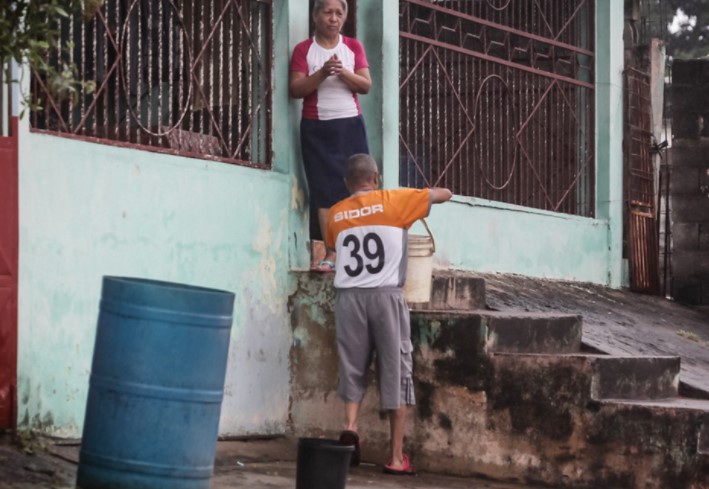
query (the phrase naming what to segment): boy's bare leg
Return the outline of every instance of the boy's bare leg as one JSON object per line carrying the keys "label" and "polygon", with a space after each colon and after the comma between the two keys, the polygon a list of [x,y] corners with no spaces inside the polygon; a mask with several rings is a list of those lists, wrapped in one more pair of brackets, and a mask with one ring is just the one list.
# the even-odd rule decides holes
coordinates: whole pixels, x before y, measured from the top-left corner
{"label": "boy's bare leg", "polygon": [[346,419],[345,424],[345,430],[356,432],[358,431],[358,417],[361,405],[361,403],[353,403],[345,402],[345,415]]}
{"label": "boy's bare leg", "polygon": [[399,409],[389,411],[390,431],[390,443],[391,455],[390,466],[394,469],[399,469],[403,468],[403,442],[405,427],[408,406],[402,405]]}

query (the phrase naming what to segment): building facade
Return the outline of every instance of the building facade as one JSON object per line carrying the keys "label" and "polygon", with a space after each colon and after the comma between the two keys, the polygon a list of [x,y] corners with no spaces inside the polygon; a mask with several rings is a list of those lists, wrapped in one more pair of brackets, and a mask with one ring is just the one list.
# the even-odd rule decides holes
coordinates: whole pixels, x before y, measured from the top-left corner
{"label": "building facade", "polygon": [[[17,332],[16,424],[61,436],[79,437],[83,422],[102,277],[112,275],[158,279],[234,291],[236,298],[220,431],[225,436],[281,434],[287,431],[292,327],[287,303],[296,286],[292,274],[308,270],[308,207],[298,139],[300,101],[288,98],[288,53],[309,34],[308,1],[215,2],[199,11],[172,11],[158,3],[109,0],[86,27],[66,31],[78,37],[73,53],[80,74],[96,83],[92,91],[77,98],[43,99],[48,111],[20,119],[17,131],[18,255],[16,324],[6,319],[0,330]],[[620,286],[622,266],[622,136],[623,4],[611,0],[550,2],[575,7],[535,13],[532,2],[513,2],[508,13],[489,7],[466,12],[468,2],[357,0],[350,15],[356,15],[356,34],[367,50],[373,82],[372,91],[361,99],[373,156],[381,163],[384,187],[438,185],[454,188],[454,200],[434,210],[427,222],[436,238],[436,267],[517,274]],[[45,96],[42,79],[25,77],[22,90]],[[465,78],[481,70],[485,78]],[[575,26],[567,40],[565,25]]]}

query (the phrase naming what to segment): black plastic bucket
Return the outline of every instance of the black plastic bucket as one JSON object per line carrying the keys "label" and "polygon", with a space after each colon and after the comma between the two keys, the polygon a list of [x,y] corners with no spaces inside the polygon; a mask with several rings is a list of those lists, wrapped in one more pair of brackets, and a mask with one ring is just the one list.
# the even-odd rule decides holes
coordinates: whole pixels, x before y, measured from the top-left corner
{"label": "black plastic bucket", "polygon": [[311,438],[300,438],[298,443],[296,489],[344,489],[352,455],[354,451],[354,446],[341,445],[339,440]]}

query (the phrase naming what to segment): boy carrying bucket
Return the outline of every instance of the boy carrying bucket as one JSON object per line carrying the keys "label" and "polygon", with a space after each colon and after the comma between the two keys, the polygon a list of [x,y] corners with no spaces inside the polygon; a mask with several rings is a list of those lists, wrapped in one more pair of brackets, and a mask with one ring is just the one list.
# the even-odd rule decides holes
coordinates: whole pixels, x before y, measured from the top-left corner
{"label": "boy carrying bucket", "polygon": [[376,163],[368,154],[354,154],[347,162],[345,182],[351,196],[334,205],[330,210],[325,244],[337,252],[336,270],[334,285],[336,289],[335,310],[337,344],[339,357],[339,382],[337,393],[345,402],[346,429],[340,435],[340,442],[356,446],[351,463],[356,466],[360,460],[359,439],[357,422],[362,399],[367,389],[367,374],[373,352],[377,352],[377,370],[380,392],[380,407],[389,412],[390,432],[390,459],[383,469],[385,473],[401,475],[414,474],[410,461],[403,451],[403,444],[407,407],[415,404],[413,385],[409,311],[401,289],[406,278],[407,248],[407,230],[417,220],[428,216],[431,205],[448,201],[452,196],[451,190],[443,188],[379,190],[379,175]]}

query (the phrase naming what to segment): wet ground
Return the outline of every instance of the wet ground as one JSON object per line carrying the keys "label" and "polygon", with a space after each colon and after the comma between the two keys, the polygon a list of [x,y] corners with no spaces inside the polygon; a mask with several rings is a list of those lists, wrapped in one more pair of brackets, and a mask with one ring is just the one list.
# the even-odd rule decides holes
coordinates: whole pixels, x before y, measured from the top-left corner
{"label": "wet ground", "polygon": [[[269,440],[233,441],[219,441],[211,489],[247,488],[252,489],[294,489],[297,469],[296,461],[297,449],[297,440],[286,438]],[[17,443],[8,435],[0,435],[0,489],[74,489],[80,448],[78,441],[38,439]],[[396,488],[419,489],[518,489],[537,487],[510,483],[495,482],[481,479],[447,477],[423,473],[413,476],[394,476],[382,474],[380,467],[367,464],[350,470],[346,485],[347,489],[392,489]]]}

